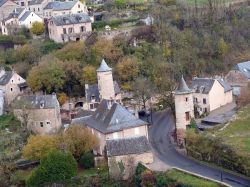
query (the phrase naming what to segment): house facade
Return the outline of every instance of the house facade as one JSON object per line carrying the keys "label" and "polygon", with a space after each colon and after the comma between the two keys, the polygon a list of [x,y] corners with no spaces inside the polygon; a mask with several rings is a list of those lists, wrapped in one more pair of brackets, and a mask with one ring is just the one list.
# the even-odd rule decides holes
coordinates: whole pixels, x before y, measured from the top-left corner
{"label": "house facade", "polygon": [[121,99],[121,91],[117,82],[113,80],[112,69],[107,64],[104,59],[103,59],[100,66],[97,70],[97,75],[98,83],[93,85],[85,84],[85,94],[87,106],[86,110],[90,110],[95,111],[98,106],[100,102],[104,99],[113,102],[122,103]]}
{"label": "house facade", "polygon": [[53,1],[55,2],[50,2],[44,7],[43,12],[43,18],[45,19],[49,19],[56,16],[62,16],[62,15],[83,13],[87,14],[88,12],[86,4],[79,1],[63,1],[65,2],[57,1]]}
{"label": "house facade", "polygon": [[60,109],[59,103],[58,101],[55,94],[51,95],[31,95],[19,96],[13,101],[12,106],[14,114],[20,121],[26,125],[29,130],[37,134],[50,134],[57,133],[61,128],[62,122],[61,124]]}
{"label": "house facade", "polygon": [[91,130],[91,132],[97,136],[100,142],[100,147],[94,151],[98,154],[103,155],[107,140],[120,139],[135,137],[144,136],[148,139],[148,128],[147,123],[139,119],[132,114],[122,106],[118,103],[112,103],[107,100],[102,100],[102,101],[93,115],[76,118],[72,120],[71,124],[75,124],[80,125],[86,127]]}
{"label": "house facade", "polygon": [[70,14],[58,16],[55,16],[50,19],[48,23],[49,36],[51,40],[54,40],[55,42],[62,43],[70,41],[76,41],[83,40],[90,34],[92,30],[92,26],[91,21],[88,15],[84,13],[79,13],[75,14]]}
{"label": "house facade", "polygon": [[250,84],[250,61],[245,62],[239,63],[232,68],[225,77],[225,80],[230,84],[233,89],[233,95],[238,96],[240,95],[242,88],[247,88]]}
{"label": "house facade", "polygon": [[[151,148],[147,139],[145,136],[140,136],[142,137],[138,137],[122,139],[108,140],[107,143],[107,152],[108,160],[109,172],[111,176],[112,177],[116,179],[117,179],[117,177],[121,178],[124,180],[126,180],[131,177],[134,176],[135,170],[138,163],[149,164],[153,162],[153,155],[151,149]],[[121,171],[119,165],[123,165],[125,171]]]}
{"label": "house facade", "polygon": [[29,10],[32,11],[42,18],[44,18],[44,9],[48,3],[52,2],[54,0],[33,0],[29,1],[27,6],[25,7]]}
{"label": "house facade", "polygon": [[2,34],[7,35],[11,34],[15,34],[15,33],[18,29],[22,27],[31,28],[33,23],[36,22],[43,22],[43,19],[33,12],[31,11],[29,11],[24,8],[17,8],[5,19],[1,22]]}
{"label": "house facade", "polygon": [[0,0],[0,21],[1,21],[9,16],[9,14],[13,12],[13,10],[14,10],[19,7],[16,3],[10,0]]}
{"label": "house facade", "polygon": [[4,97],[5,104],[9,105],[18,95],[22,95],[27,87],[25,79],[24,79],[20,76],[14,71],[6,71],[2,69],[1,71],[0,69],[0,90],[2,90]]}

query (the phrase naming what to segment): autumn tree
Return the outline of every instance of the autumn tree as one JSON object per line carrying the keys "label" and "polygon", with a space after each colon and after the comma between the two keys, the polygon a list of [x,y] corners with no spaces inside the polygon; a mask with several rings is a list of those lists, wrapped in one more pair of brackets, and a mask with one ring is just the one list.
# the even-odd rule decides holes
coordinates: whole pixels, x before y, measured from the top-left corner
{"label": "autumn tree", "polygon": [[23,153],[24,158],[31,160],[39,160],[49,152],[54,149],[56,149],[58,148],[57,144],[57,136],[51,135],[31,135],[28,139],[27,143],[24,147],[22,153],[23,151]]}
{"label": "autumn tree", "polygon": [[62,105],[68,100],[68,96],[64,93],[59,93],[58,96],[58,100],[60,104],[61,105]]}
{"label": "autumn tree", "polygon": [[45,29],[44,24],[41,22],[37,22],[37,21],[32,24],[31,32],[36,35],[40,35],[44,33]]}
{"label": "autumn tree", "polygon": [[80,158],[83,154],[92,150],[98,146],[99,142],[96,136],[91,133],[87,128],[80,127],[79,125],[73,125],[67,129],[65,133],[64,132],[60,138],[59,145],[59,147],[62,149],[71,152],[74,157],[78,160],[80,159]]}
{"label": "autumn tree", "polygon": [[90,65],[88,65],[83,68],[82,77],[81,81],[82,85],[87,84],[92,84],[96,83],[97,79],[96,69],[92,66]]}

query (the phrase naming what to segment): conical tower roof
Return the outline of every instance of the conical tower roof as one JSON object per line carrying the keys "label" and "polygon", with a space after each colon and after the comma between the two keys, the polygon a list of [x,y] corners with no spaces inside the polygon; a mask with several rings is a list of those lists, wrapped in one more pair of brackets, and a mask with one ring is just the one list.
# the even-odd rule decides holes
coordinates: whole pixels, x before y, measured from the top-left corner
{"label": "conical tower roof", "polygon": [[112,71],[112,67],[111,69],[107,64],[103,58],[100,66],[97,70],[97,72],[103,72]]}
{"label": "conical tower roof", "polygon": [[186,83],[186,82],[183,77],[183,75],[176,90],[175,89],[175,93],[190,93],[192,91],[188,86]]}

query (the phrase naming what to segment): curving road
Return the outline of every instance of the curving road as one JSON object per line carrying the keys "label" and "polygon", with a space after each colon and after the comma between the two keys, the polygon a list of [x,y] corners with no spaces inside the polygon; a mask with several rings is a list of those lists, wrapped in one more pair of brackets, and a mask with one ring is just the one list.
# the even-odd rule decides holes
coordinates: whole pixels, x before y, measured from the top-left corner
{"label": "curving road", "polygon": [[174,122],[173,117],[170,111],[166,111],[162,112],[158,112],[153,114],[153,124],[149,128],[149,139],[152,146],[158,158],[168,166],[171,167],[177,167],[181,169],[201,175],[210,178],[221,181],[221,174],[224,183],[228,184],[234,187],[250,187],[250,179],[240,177],[223,171],[218,169],[212,168],[190,159],[178,153],[175,149],[170,140],[170,134],[174,126]]}

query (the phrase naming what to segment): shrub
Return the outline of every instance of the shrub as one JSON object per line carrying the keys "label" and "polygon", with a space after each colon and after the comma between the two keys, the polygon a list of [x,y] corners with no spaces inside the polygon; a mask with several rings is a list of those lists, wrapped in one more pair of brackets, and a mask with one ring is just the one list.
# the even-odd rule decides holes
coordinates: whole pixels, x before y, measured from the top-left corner
{"label": "shrub", "polygon": [[42,158],[40,166],[37,167],[33,173],[32,171],[31,177],[28,179],[27,184],[29,186],[39,186],[52,183],[65,181],[70,179],[77,174],[77,164],[75,160],[72,155],[68,153],[64,153],[60,151],[51,151],[48,155],[43,158]]}
{"label": "shrub", "polygon": [[142,179],[141,185],[145,187],[154,187],[156,183],[156,178],[153,172],[149,170],[145,170],[141,175],[141,179]]}
{"label": "shrub", "polygon": [[81,157],[79,162],[81,166],[82,167],[86,169],[88,169],[94,167],[94,156],[92,152],[88,152],[84,154],[81,156]]}
{"label": "shrub", "polygon": [[170,178],[164,173],[161,173],[157,175],[156,178],[156,186],[160,187],[167,186],[174,186],[174,184],[176,181],[174,179]]}
{"label": "shrub", "polygon": [[31,30],[33,34],[38,35],[42,35],[44,33],[45,29],[45,27],[43,23],[41,22],[34,22],[32,25],[32,26]]}
{"label": "shrub", "polygon": [[139,163],[136,168],[135,175],[135,185],[137,186],[141,186],[142,178],[141,180],[141,175],[147,168],[143,165],[140,163]]}
{"label": "shrub", "polygon": [[54,41],[50,41],[50,40],[45,42],[41,45],[40,50],[42,54],[47,54],[58,49],[61,49],[63,46],[63,44],[59,43],[55,43]]}

